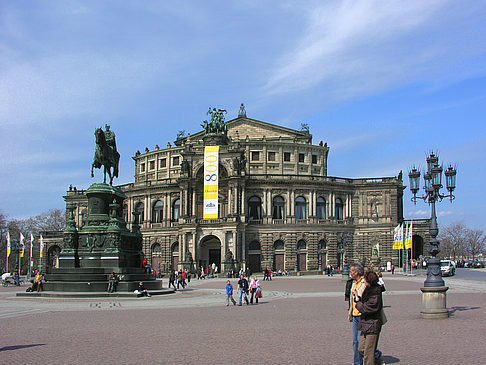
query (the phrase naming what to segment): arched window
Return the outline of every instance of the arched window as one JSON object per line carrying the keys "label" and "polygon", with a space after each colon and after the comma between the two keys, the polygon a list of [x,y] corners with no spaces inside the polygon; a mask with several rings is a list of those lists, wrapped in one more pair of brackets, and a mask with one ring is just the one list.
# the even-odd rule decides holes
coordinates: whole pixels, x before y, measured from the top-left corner
{"label": "arched window", "polygon": [[304,197],[300,196],[295,199],[295,215],[296,219],[306,219],[306,201]]}
{"label": "arched window", "polygon": [[162,222],[163,214],[163,203],[159,200],[158,200],[153,204],[152,217],[152,223],[160,223]]}
{"label": "arched window", "polygon": [[144,219],[144,204],[141,202],[140,202],[136,204],[135,211],[136,212],[140,213],[140,214],[137,219],[137,215],[136,218],[137,222],[135,223],[139,224],[143,223]]}
{"label": "arched window", "polygon": [[261,210],[261,202],[260,198],[256,196],[252,196],[248,201],[248,219],[251,220],[258,220],[262,219]]}
{"label": "arched window", "polygon": [[122,215],[123,213],[123,218],[124,222],[128,222],[129,218],[129,216],[128,205],[126,204],[123,205],[123,210]]}
{"label": "arched window", "polygon": [[180,199],[175,199],[172,205],[172,220],[175,221],[179,220],[180,214]]}
{"label": "arched window", "polygon": [[326,250],[327,246],[327,244],[325,240],[320,240],[319,243],[319,250]]}
{"label": "arched window", "polygon": [[275,240],[274,246],[274,250],[284,250],[284,242],[281,240],[277,240],[276,242]]}
{"label": "arched window", "polygon": [[280,196],[276,196],[273,200],[273,207],[272,218],[275,219],[283,219],[284,217],[284,207],[285,203],[284,199]]}
{"label": "arched window", "polygon": [[261,250],[261,247],[260,242],[256,241],[252,241],[249,245],[249,251],[254,251]]}
{"label": "arched window", "polygon": [[335,205],[335,216],[337,220],[342,220],[343,218],[343,206],[344,206],[342,201],[340,198],[336,198]]}
{"label": "arched window", "polygon": [[324,220],[326,216],[325,215],[325,211],[326,203],[324,198],[320,197],[318,197],[316,201],[316,209],[317,219],[320,220]]}
{"label": "arched window", "polygon": [[305,250],[306,248],[306,242],[303,240],[299,240],[297,244],[297,250]]}

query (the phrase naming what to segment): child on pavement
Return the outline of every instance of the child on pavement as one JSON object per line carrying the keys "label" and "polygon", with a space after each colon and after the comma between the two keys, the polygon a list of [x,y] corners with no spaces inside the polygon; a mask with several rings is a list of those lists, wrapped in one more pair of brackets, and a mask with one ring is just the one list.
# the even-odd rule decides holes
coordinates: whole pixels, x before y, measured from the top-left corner
{"label": "child on pavement", "polygon": [[227,294],[226,301],[226,306],[229,306],[230,301],[230,299],[234,306],[235,304],[236,306],[236,302],[233,297],[233,288],[230,282],[230,280],[228,280],[226,286],[226,296]]}

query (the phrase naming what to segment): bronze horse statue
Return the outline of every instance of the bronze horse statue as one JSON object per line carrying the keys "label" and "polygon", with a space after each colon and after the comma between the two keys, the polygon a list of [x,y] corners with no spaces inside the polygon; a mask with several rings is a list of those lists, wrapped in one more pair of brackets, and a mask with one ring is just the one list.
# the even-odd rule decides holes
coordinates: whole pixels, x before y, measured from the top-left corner
{"label": "bronze horse statue", "polygon": [[[112,186],[113,178],[118,176],[118,169],[120,154],[117,152],[113,133],[113,146],[110,146],[107,142],[105,132],[100,128],[96,128],[95,131],[96,149],[92,165],[91,176],[94,177],[93,168],[99,168],[104,167],[104,183],[106,183],[106,175],[108,172],[109,178],[109,182]],[[113,173],[110,171],[113,167]]]}

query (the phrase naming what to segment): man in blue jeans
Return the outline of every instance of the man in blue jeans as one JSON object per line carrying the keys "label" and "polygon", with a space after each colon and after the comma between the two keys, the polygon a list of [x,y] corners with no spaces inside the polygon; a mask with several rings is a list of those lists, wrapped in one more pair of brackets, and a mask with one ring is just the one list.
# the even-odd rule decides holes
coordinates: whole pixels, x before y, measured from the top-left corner
{"label": "man in blue jeans", "polygon": [[239,302],[239,306],[242,306],[242,297],[244,297],[244,299],[247,305],[249,305],[249,302],[246,294],[249,288],[249,285],[247,280],[244,276],[243,274],[240,275],[240,279],[238,282],[238,290]]}

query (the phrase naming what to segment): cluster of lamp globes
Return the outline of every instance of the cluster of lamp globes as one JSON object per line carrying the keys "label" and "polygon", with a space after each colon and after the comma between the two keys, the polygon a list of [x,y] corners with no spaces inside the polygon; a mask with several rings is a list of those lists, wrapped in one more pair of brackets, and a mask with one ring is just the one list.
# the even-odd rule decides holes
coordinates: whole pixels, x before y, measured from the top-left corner
{"label": "cluster of lamp globes", "polygon": [[457,169],[450,164],[444,172],[446,179],[446,187],[449,192],[449,195],[444,195],[440,194],[440,189],[443,187],[442,182],[442,178],[443,166],[439,162],[439,156],[431,152],[429,156],[426,159],[427,165],[427,169],[424,173],[424,179],[425,187],[424,185],[425,195],[423,196],[418,196],[416,195],[420,188],[420,180],[421,172],[414,166],[409,170],[410,189],[413,194],[412,200],[415,204],[417,199],[427,200],[431,202],[439,200],[449,197],[451,202],[455,198],[453,194],[455,188]]}

